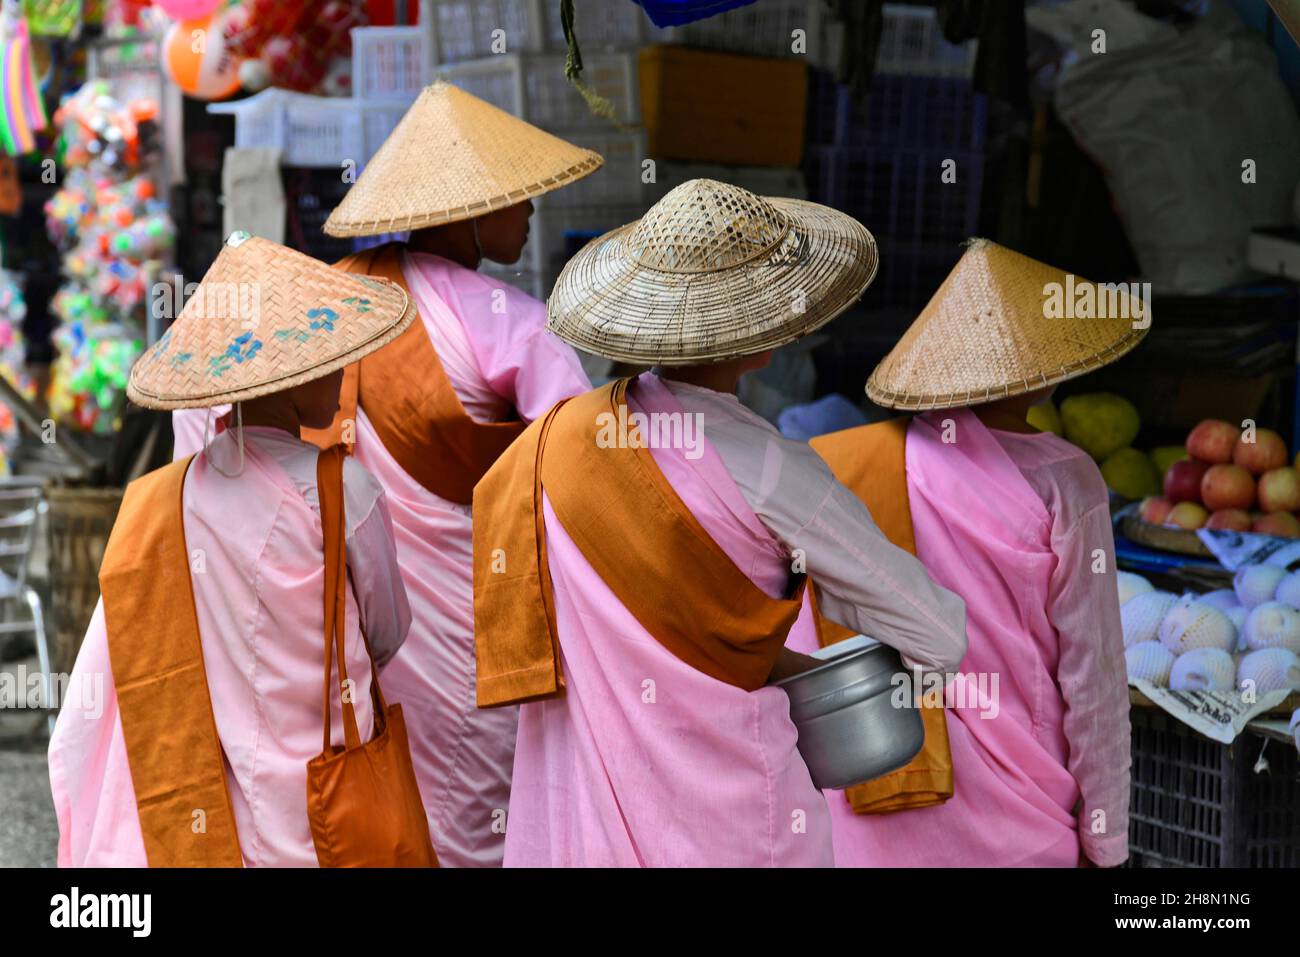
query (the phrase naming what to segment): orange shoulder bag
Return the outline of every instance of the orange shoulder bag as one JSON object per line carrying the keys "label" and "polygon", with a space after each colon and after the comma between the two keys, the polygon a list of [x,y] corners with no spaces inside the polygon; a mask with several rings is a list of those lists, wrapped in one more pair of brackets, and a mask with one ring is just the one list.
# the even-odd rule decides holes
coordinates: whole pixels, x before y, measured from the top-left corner
{"label": "orange shoulder bag", "polygon": [[346,745],[338,748],[331,743],[331,682],[333,659],[337,655],[339,688],[348,688],[344,651],[347,576],[342,473],[344,450],[336,445],[319,453],[317,475],[325,558],[324,736],[322,753],[307,763],[307,811],[319,864],[323,867],[438,867],[413,767],[400,704],[386,706],[368,639],[362,634],[371,666],[371,691],[375,723],[375,737],[362,744],[353,705],[348,695],[341,696]]}

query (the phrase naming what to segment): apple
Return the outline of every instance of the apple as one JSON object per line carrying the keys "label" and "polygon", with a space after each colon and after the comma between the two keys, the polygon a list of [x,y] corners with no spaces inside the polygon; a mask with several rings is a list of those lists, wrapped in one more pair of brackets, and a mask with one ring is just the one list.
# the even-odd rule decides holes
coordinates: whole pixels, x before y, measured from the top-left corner
{"label": "apple", "polygon": [[1198,503],[1190,501],[1184,501],[1174,505],[1163,524],[1188,530],[1200,529],[1208,519],[1209,513],[1203,506]]}
{"label": "apple", "polygon": [[1243,436],[1235,445],[1232,458],[1234,464],[1243,468],[1257,476],[1286,465],[1288,461],[1286,444],[1277,432],[1267,429],[1257,429],[1253,442],[1246,442]]}
{"label": "apple", "polygon": [[1300,471],[1292,467],[1282,467],[1267,472],[1258,479],[1258,496],[1260,508],[1266,513],[1294,511],[1300,507]]}
{"label": "apple", "polygon": [[1300,538],[1300,523],[1291,512],[1274,512],[1265,515],[1254,522],[1251,530],[1257,533],[1288,538]]}
{"label": "apple", "polygon": [[1163,485],[1164,497],[1174,504],[1186,501],[1199,501],[1201,492],[1201,483],[1210,466],[1208,462],[1192,458],[1176,462],[1170,466],[1165,475]]}
{"label": "apple", "polygon": [[1139,516],[1143,522],[1159,525],[1164,523],[1169,512],[1173,505],[1167,498],[1151,496],[1142,500],[1139,507]]}
{"label": "apple", "polygon": [[1206,521],[1204,527],[1208,529],[1244,532],[1250,531],[1252,527],[1252,519],[1249,513],[1243,509],[1227,508],[1214,511]]}
{"label": "apple", "polygon": [[1250,472],[1243,467],[1233,464],[1216,464],[1209,467],[1203,476],[1200,488],[1200,499],[1207,508],[1213,511],[1228,509],[1246,509],[1253,505],[1255,500],[1255,481]]}
{"label": "apple", "polygon": [[1232,461],[1234,451],[1241,433],[1237,427],[1225,421],[1212,419],[1199,422],[1188,435],[1186,446],[1189,455],[1196,459],[1211,463],[1227,463]]}

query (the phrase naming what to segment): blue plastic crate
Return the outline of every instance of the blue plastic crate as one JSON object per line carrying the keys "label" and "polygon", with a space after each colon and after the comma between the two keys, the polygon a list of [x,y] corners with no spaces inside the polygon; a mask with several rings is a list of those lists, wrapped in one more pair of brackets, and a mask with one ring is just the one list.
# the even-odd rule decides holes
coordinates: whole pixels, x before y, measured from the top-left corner
{"label": "blue plastic crate", "polygon": [[824,70],[810,69],[808,73],[808,97],[805,130],[805,141],[811,145],[834,145],[839,124],[840,102],[842,85],[836,83],[832,74]]}
{"label": "blue plastic crate", "polygon": [[866,101],[860,104],[845,85],[836,83],[830,73],[814,69],[809,75],[806,140],[811,145],[941,147],[979,150],[985,143],[987,127],[987,99],[974,91],[969,79],[957,77],[881,74],[874,77]]}
{"label": "blue plastic crate", "polygon": [[878,237],[880,264],[876,278],[864,297],[864,302],[873,307],[895,307],[918,311],[928,302],[960,258],[964,248],[958,244],[923,245],[912,241],[898,241],[885,237]]}
{"label": "blue plastic crate", "polygon": [[[983,174],[983,151],[935,148],[837,147],[809,147],[805,167],[811,198],[856,217],[879,237],[888,237],[900,242],[927,245],[961,242],[975,234]],[[951,159],[956,163],[956,183],[943,182],[944,161]]]}
{"label": "blue plastic crate", "polygon": [[875,76],[866,102],[858,104],[845,86],[837,90],[835,144],[842,146],[916,146],[979,149],[983,147],[987,123],[987,100],[974,90],[966,78],[890,75]]}

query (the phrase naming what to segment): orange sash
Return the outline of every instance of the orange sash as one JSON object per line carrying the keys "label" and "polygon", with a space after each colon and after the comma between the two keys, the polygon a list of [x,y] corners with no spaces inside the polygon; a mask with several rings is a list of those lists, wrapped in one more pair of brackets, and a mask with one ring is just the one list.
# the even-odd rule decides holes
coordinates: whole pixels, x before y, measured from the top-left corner
{"label": "orange sash", "polygon": [[209,695],[197,621],[182,514],[183,483],[192,456],[146,475],[128,486],[104,555],[99,577],[113,678],[148,864],[155,867],[239,867],[243,865],[234,816],[224,776],[224,761]]}
{"label": "orange sash", "polygon": [[645,447],[600,448],[597,438],[604,414],[618,420],[629,380],[622,379],[554,406],[546,416],[534,422],[492,467],[474,491],[473,567],[478,706],[489,707],[558,696],[563,693],[550,574],[547,565],[542,499],[543,489],[562,525],[594,569],[638,622],[676,657],[712,677],[749,691],[764,686],[802,605],[802,577],[792,598],[771,599],[739,570],[677,495]]}
{"label": "orange sash", "polygon": [[[866,504],[879,528],[893,544],[915,555],[916,550],[908,497],[905,453],[908,418],[901,418],[812,438],[810,445],[827,463],[838,480],[852,491]],[[953,795],[953,768],[943,707],[926,707],[921,710],[926,737],[921,751],[908,765],[885,776],[847,789],[845,793],[856,814],[882,813],[941,804]],[[817,615],[819,642],[823,647],[851,636],[853,632]]]}
{"label": "orange sash", "polygon": [[[356,409],[360,405],[378,433],[386,449],[408,475],[433,494],[459,504],[470,504],[475,484],[522,431],[526,425],[520,420],[484,423],[472,419],[465,410],[443,368],[422,320],[418,318],[397,339],[346,368],[340,393],[340,407],[331,426],[323,430],[302,429],[302,438],[322,448],[344,443],[351,452],[355,436]],[[357,253],[335,264],[341,270],[389,279],[406,289],[400,262],[401,244],[392,243]]]}

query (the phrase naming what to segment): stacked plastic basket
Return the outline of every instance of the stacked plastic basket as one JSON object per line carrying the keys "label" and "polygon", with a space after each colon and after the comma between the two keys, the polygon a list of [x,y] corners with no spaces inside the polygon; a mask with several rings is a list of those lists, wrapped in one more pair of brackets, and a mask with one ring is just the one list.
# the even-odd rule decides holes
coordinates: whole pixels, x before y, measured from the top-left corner
{"label": "stacked plastic basket", "polygon": [[483,269],[544,299],[565,261],[590,238],[637,218],[644,209],[643,159],[646,153],[644,134],[637,128],[640,118],[636,53],[652,31],[643,12],[633,3],[578,3],[576,28],[583,59],[582,81],[613,106],[615,123],[594,114],[584,98],[564,76],[565,42],[556,4],[546,0],[430,0],[433,19],[434,74],[497,106],[567,140],[603,154],[606,164],[596,173],[534,201],[537,208],[523,260],[512,266],[484,265]]}
{"label": "stacked plastic basket", "polygon": [[806,170],[811,198],[852,214],[874,232],[881,249],[881,268],[868,299],[875,305],[917,308],[924,304],[959,257],[962,242],[975,232],[983,180],[986,103],[972,88],[970,76],[974,61],[974,43],[957,46],[947,43],[939,33],[933,9],[886,6],[885,32],[868,94],[860,100],[825,73],[815,72],[810,84]]}

